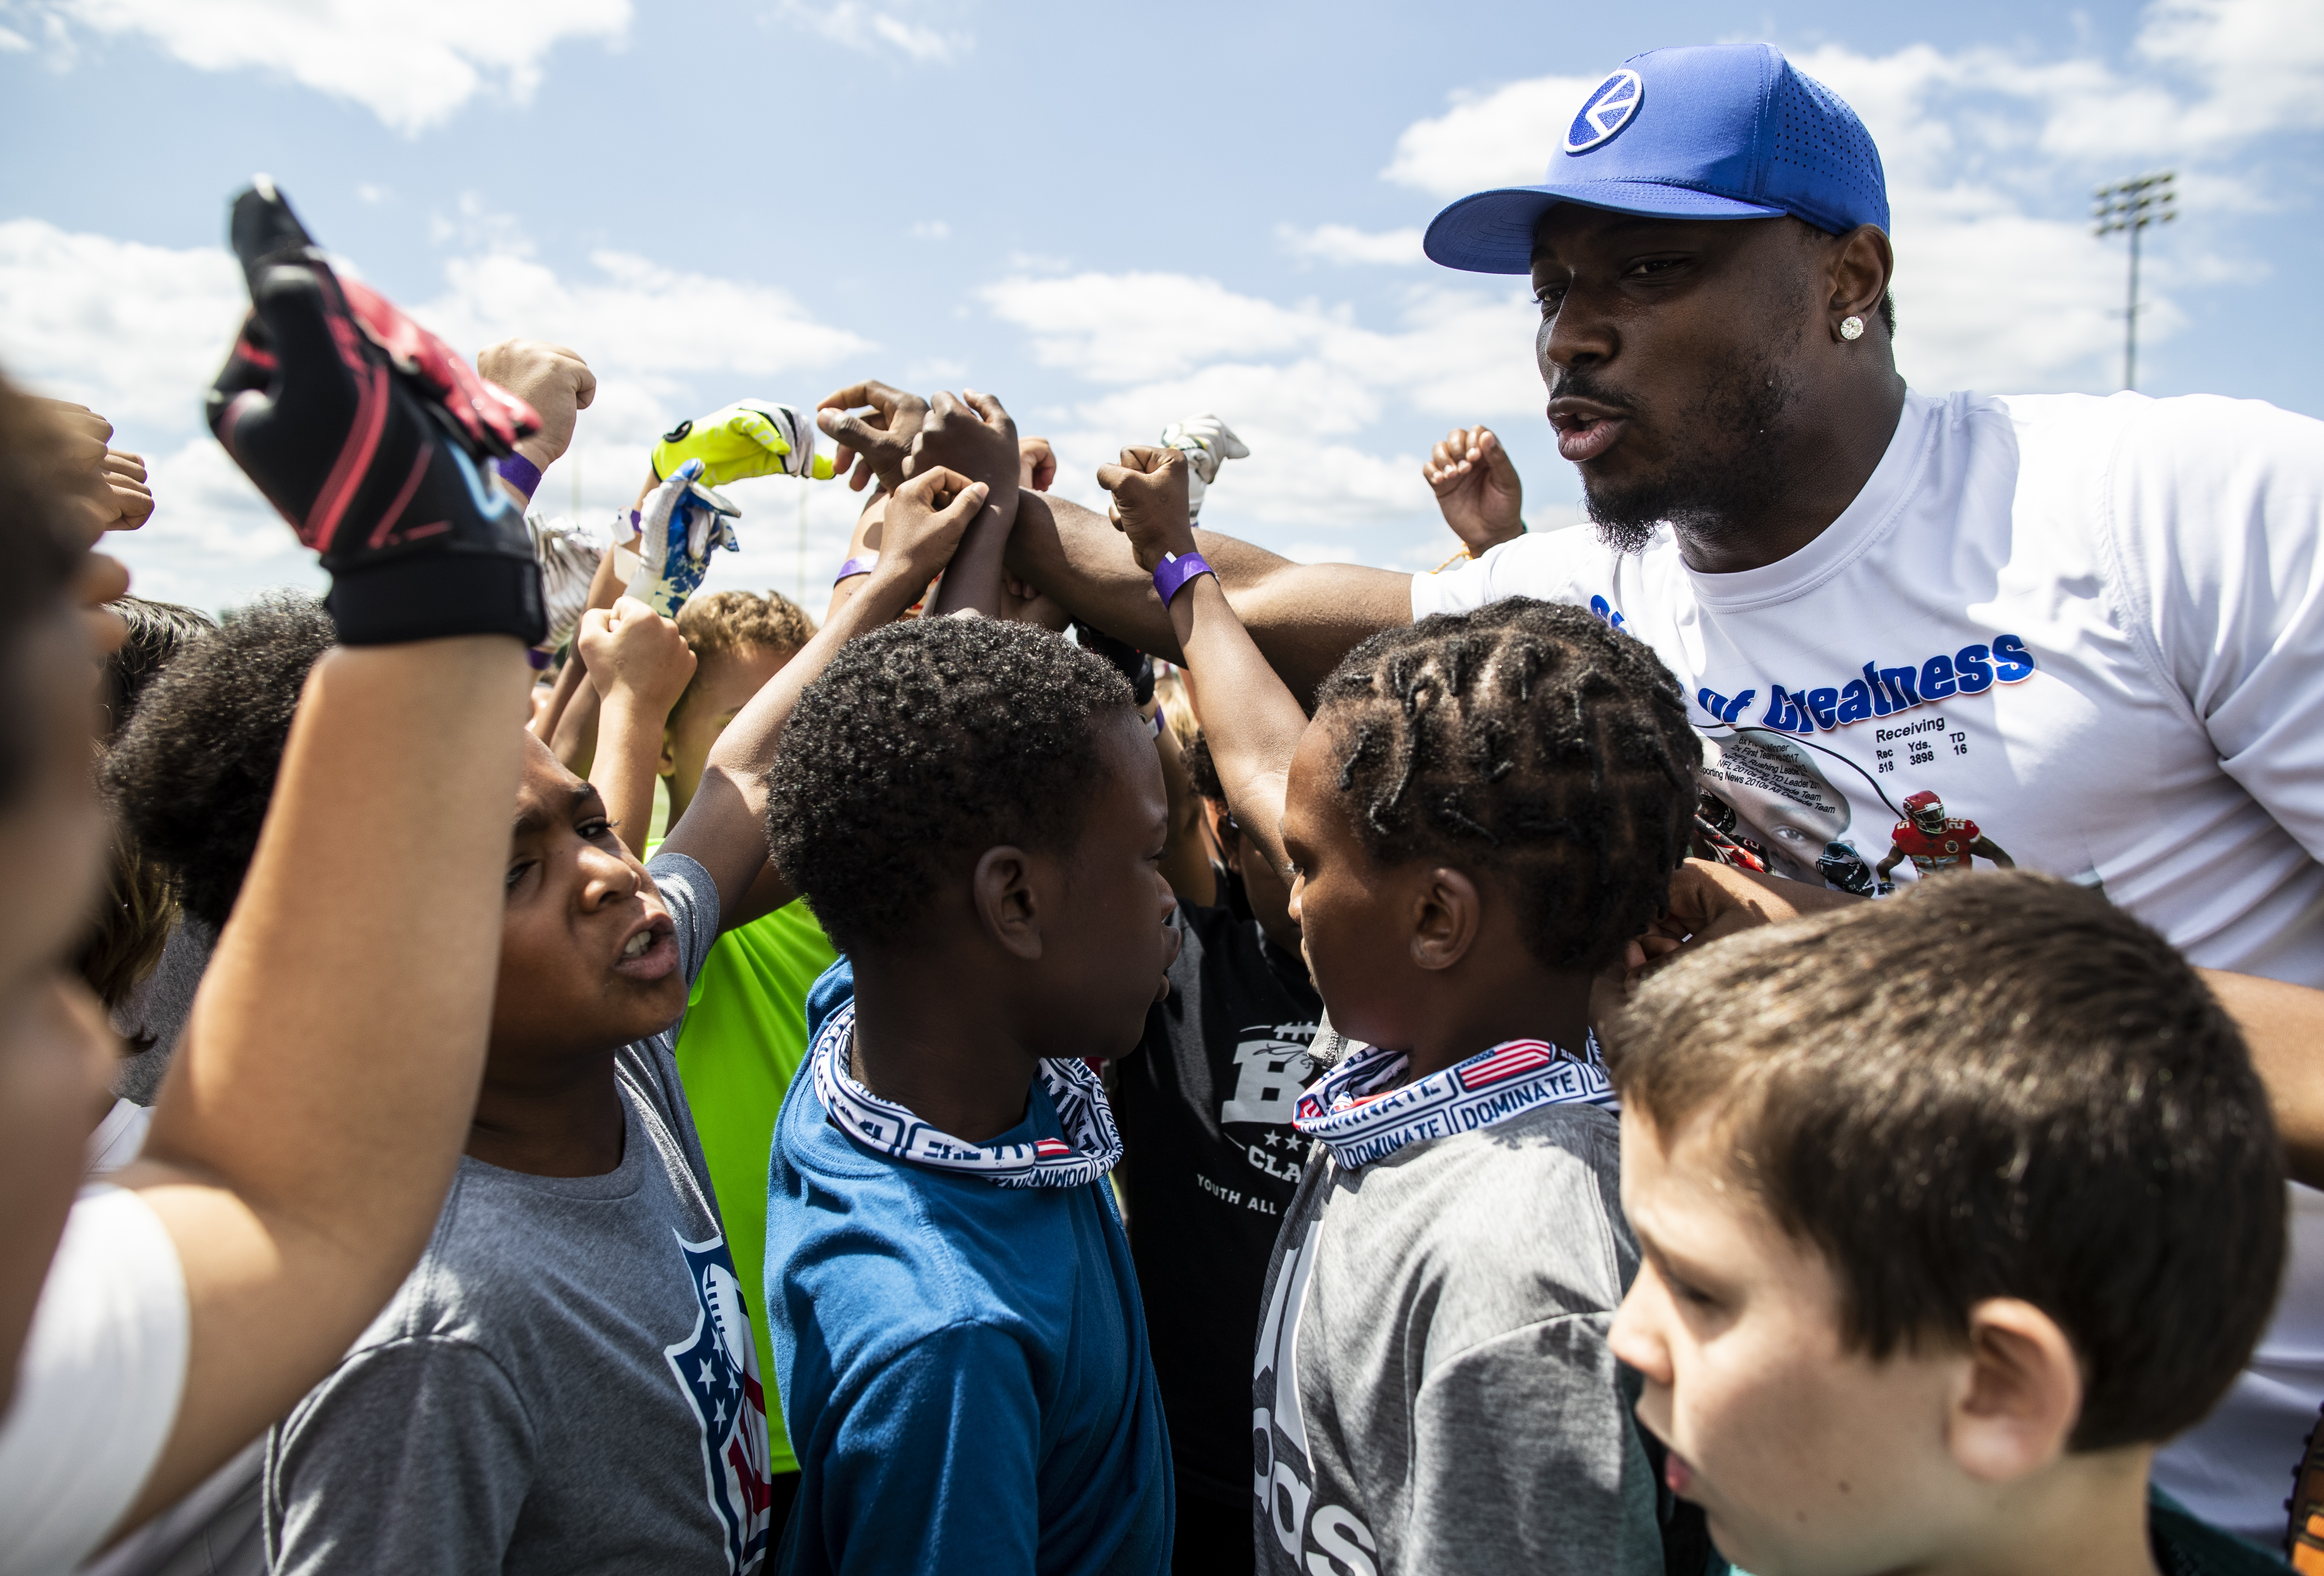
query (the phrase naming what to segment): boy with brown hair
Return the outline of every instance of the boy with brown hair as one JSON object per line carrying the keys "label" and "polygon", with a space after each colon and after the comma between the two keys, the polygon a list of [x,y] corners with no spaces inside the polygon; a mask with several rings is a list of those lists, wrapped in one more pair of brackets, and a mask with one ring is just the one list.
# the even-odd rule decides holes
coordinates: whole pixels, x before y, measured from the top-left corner
{"label": "boy with brown hair", "polygon": [[1676,963],[1645,985],[1609,1034],[1609,1063],[1622,1101],[1622,1196],[1644,1259],[1609,1339],[1645,1382],[1637,1415],[1668,1446],[1667,1485],[1703,1507],[1720,1553],[1755,1572],[2226,1573],[2282,1567],[2149,1493],[2156,1447],[2201,1419],[2227,1388],[2265,1324],[2286,1252],[2282,1158],[2266,1096],[2234,1019],[2162,938],[2092,892],[2044,877],[1997,872],[1932,880],[1901,899],[1736,936]]}
{"label": "boy with brown hair", "polygon": [[675,825],[698,789],[712,744],[742,708],[814,637],[816,626],[801,607],[776,592],[723,591],[693,597],[677,614],[678,630],[696,659],[696,671],[669,714],[658,772],[668,787],[669,825]]}

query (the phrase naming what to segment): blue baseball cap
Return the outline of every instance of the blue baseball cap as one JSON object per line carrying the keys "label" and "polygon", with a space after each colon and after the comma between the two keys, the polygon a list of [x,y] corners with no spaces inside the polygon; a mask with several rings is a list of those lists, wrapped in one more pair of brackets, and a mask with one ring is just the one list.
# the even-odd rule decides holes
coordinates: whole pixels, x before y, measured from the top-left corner
{"label": "blue baseball cap", "polygon": [[1889,214],[1882,162],[1871,136],[1850,107],[1830,89],[1791,65],[1775,47],[1765,43],[1665,49],[1633,56],[1596,87],[1576,114],[1542,185],[1483,191],[1454,202],[1433,219],[1423,245],[1430,259],[1454,269],[1504,274],[1528,274],[1536,227],[1545,211],[1566,202],[1628,214],[1671,218],[1735,219],[1794,216],[1833,235],[1868,224],[1888,228]]}

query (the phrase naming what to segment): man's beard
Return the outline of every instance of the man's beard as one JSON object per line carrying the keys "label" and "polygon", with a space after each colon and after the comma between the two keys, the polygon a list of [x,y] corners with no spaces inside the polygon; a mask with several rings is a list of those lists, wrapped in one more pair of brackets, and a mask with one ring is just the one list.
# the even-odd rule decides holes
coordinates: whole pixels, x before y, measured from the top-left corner
{"label": "man's beard", "polygon": [[[1775,440],[1784,414],[1801,396],[1796,383],[1773,357],[1739,351],[1723,364],[1709,369],[1696,401],[1671,429],[1688,451],[1670,460],[1660,472],[1617,487],[1584,482],[1584,502],[1600,540],[1620,554],[1643,550],[1657,524],[1666,521],[1690,536],[1714,539],[1745,531],[1783,495],[1786,481],[1782,444]],[[1564,376],[1554,393],[1600,399],[1586,373]],[[1606,404],[1635,411],[1630,401],[1607,398]]]}

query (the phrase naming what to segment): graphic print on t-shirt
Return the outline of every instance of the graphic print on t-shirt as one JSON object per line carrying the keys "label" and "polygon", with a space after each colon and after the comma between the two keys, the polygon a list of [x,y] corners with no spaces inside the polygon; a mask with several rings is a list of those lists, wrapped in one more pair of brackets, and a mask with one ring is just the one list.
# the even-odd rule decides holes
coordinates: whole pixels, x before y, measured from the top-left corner
{"label": "graphic print on t-shirt", "polygon": [[1296,1383],[1298,1326],[1323,1224],[1319,1215],[1286,1226],[1297,1234],[1297,1247],[1286,1253],[1261,1325],[1254,1373],[1254,1490],[1275,1541],[1296,1565],[1305,1548],[1306,1569],[1336,1576],[1377,1576],[1378,1537],[1344,1505],[1314,1503],[1313,1476]]}
{"label": "graphic print on t-shirt", "polygon": [[1240,1029],[1234,1054],[1237,1079],[1222,1101],[1219,1116],[1222,1136],[1241,1146],[1247,1164],[1280,1182],[1296,1185],[1302,1169],[1306,1145],[1289,1126],[1300,1096],[1322,1070],[1309,1054],[1317,1027],[1314,1022],[1250,1025]]}
{"label": "graphic print on t-shirt", "polygon": [[748,1570],[762,1557],[768,1542],[771,1488],[765,1470],[768,1448],[764,1395],[759,1378],[747,1305],[723,1235],[697,1243],[678,1239],[698,1304],[695,1330],[687,1339],[665,1348],[665,1356],[700,1421],[707,1500],[725,1533],[730,1572]]}
{"label": "graphic print on t-shirt", "polygon": [[[1938,705],[1972,705],[1999,685],[2017,685],[2035,676],[2037,662],[2019,634],[2001,632],[1922,659],[1886,666],[1875,657],[1845,680],[1795,688],[1771,680],[1736,687],[1731,696],[1703,683],[1695,691],[1696,725],[1705,742],[1698,824],[1704,840],[1725,862],[1831,885],[1866,897],[1892,889],[1889,871],[1909,855],[1917,875],[1966,866],[1971,829],[1955,858],[1934,846],[1914,852],[1928,819],[1913,814],[1911,800],[1936,797],[1925,791],[1900,805],[1892,788],[1900,765],[1914,769],[1971,752],[1967,720],[1924,711]],[[1849,794],[1834,787],[1831,772],[1859,778],[1894,815],[1904,841],[1891,840],[1896,856],[1874,868],[1848,834],[1851,818]],[[1813,738],[1873,722],[1870,770],[1837,741],[1828,745]],[[1628,622],[1603,594],[1590,597],[1591,612],[1619,631]]]}
{"label": "graphic print on t-shirt", "polygon": [[[1828,884],[1866,897],[1892,890],[1895,867],[1909,859],[1917,876],[1968,866],[1971,853],[2006,866],[2012,862],[1963,818],[1947,834],[1941,797],[1932,789],[1899,794],[1904,771],[1918,773],[1971,752],[1971,730],[1990,725],[1980,706],[1975,719],[1960,711],[1998,686],[2021,684],[2036,674],[2037,663],[2018,635],[2002,633],[1917,662],[1883,668],[1876,658],[1846,683],[1797,690],[1769,681],[1765,711],[1750,714],[1761,687],[1739,686],[1732,696],[1704,684],[1695,696],[1704,750],[1698,824],[1704,842],[1728,862]],[[1835,776],[1871,791],[1891,813],[1896,828],[1875,866],[1850,832],[1850,794],[1834,782]],[[1871,722],[1872,761],[1859,760],[1861,736],[1848,733],[1828,744],[1815,738]],[[1955,706],[1951,716],[1927,709],[1949,702]]]}
{"label": "graphic print on t-shirt", "polygon": [[[1895,868],[1909,859],[1917,877],[1969,867],[1973,856],[2006,869],[2015,863],[1972,820],[1949,816],[1941,795],[1929,788],[1908,794],[1896,805],[1888,845],[1876,867],[1847,835],[1852,816],[1849,797],[1833,785],[1823,769],[1844,771],[1855,763],[1831,753],[1819,761],[1817,747],[1760,729],[1741,727],[1729,733],[1705,734],[1697,820],[1700,837],[1722,862],[1763,871],[1821,878],[1833,887],[1865,897],[1890,892]],[[1885,803],[1889,792],[1872,774],[1858,773]],[[1926,751],[1913,751],[1914,763],[1925,764]]]}
{"label": "graphic print on t-shirt", "polygon": [[1908,795],[1903,805],[1904,816],[1893,831],[1891,850],[1877,871],[1883,892],[1891,889],[1886,877],[1897,863],[1908,858],[1921,875],[1970,868],[1976,857],[1984,857],[1998,867],[2014,868],[2014,861],[1971,820],[1948,816],[1942,799],[1932,789]]}

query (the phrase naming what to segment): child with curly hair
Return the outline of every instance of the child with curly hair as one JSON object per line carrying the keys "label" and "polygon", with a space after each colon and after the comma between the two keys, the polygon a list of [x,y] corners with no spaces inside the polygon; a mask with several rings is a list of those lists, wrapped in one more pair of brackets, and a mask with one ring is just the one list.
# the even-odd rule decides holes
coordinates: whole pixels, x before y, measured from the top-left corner
{"label": "child with curly hair", "polygon": [[1093,1062],[1133,1051],[1171,961],[1173,896],[1159,870],[1168,834],[1165,781],[1130,687],[1112,666],[1033,625],[977,618],[930,617],[882,628],[848,646],[799,699],[771,770],[767,826],[773,856],[846,955],[809,998],[813,1047],[778,1122],[770,1184],[767,1288],[785,1417],[803,1471],[782,1564],[788,1571],[924,1570],[1159,1573],[1168,1568],[1174,1503],[1169,1450],[1129,1248],[1106,1177],[1121,1149]]}

